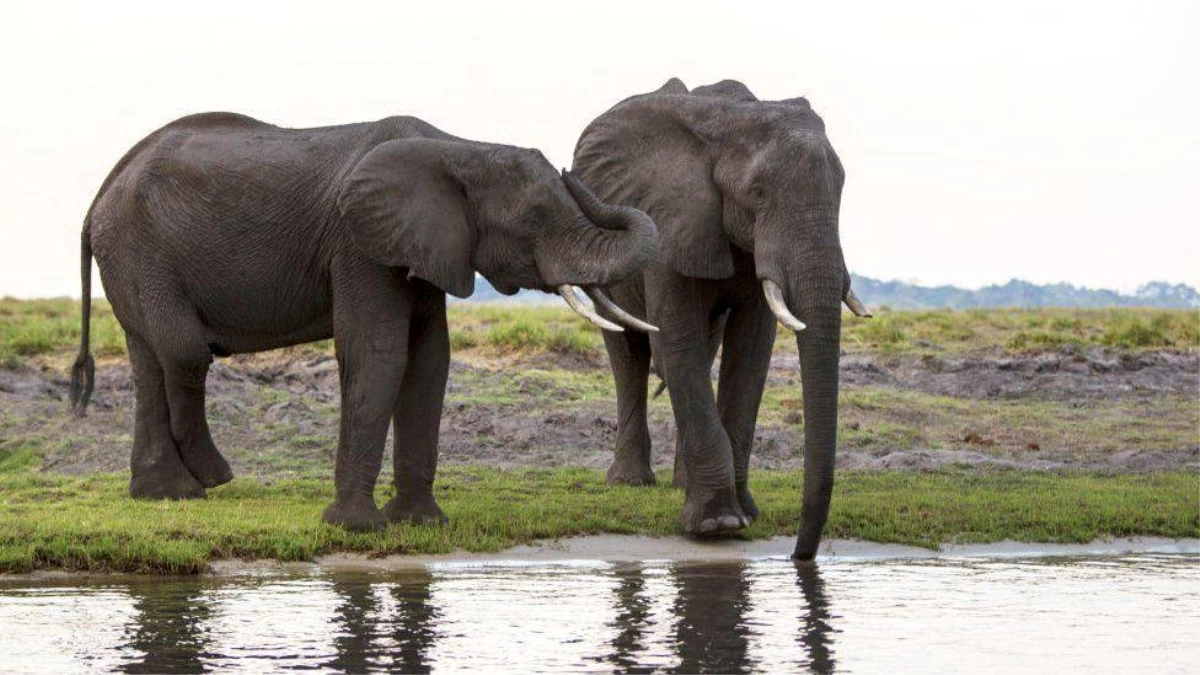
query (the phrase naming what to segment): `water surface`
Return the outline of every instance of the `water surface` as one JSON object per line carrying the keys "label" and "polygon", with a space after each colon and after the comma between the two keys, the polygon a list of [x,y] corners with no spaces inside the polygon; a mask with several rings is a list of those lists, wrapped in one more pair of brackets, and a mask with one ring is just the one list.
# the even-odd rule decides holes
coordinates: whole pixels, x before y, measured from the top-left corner
{"label": "water surface", "polygon": [[1077,558],[842,561],[809,566],[776,559],[712,563],[441,563],[403,573],[215,578],[128,578],[84,583],[76,579],[0,582],[0,669],[17,672],[74,672],[104,670],[136,672],[272,671],[283,669],[428,672],[464,670],[638,672],[1187,672],[1200,661],[1200,568],[1194,555],[1128,555]]}

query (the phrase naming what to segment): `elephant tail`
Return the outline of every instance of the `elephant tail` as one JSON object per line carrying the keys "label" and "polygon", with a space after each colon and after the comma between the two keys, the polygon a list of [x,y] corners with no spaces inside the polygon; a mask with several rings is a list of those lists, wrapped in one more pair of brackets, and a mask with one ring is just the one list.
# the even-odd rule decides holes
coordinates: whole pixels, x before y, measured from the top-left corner
{"label": "elephant tail", "polygon": [[652,395],[652,398],[656,399],[660,397],[667,387],[665,380],[661,380],[656,389]]}
{"label": "elephant tail", "polygon": [[78,417],[85,416],[88,403],[94,387],[95,363],[90,351],[91,274],[92,250],[91,251],[89,227],[85,224],[81,240],[81,280],[82,284],[81,311],[81,338],[79,352],[72,368],[70,387],[70,402],[74,415]]}

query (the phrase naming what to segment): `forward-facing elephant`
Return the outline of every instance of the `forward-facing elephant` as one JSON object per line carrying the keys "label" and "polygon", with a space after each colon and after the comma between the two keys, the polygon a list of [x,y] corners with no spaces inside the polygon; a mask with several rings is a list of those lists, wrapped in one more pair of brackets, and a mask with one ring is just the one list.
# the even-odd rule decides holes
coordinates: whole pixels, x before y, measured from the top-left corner
{"label": "forward-facing elephant", "polygon": [[[655,224],[640,210],[601,204],[573,175],[559,173],[535,150],[463,140],[412,117],[314,129],[285,129],[232,113],[192,115],[171,123],[142,140],[113,168],[86,216],[82,239],[83,339],[73,372],[72,399],[78,415],[85,410],[95,370],[87,347],[91,256],[95,256],[107,296],[125,332],[137,390],[130,493],[140,498],[190,498],[232,479],[231,469],[213,443],[205,417],[205,378],[213,356],[259,351],[333,337],[340,374],[341,422],[335,461],[336,500],[324,511],[324,521],[354,529],[377,529],[391,520],[444,521],[431,490],[449,358],[445,295],[469,296],[477,271],[503,292],[555,289],[602,324],[575,296],[572,285],[583,286],[600,305],[612,306],[598,289],[637,272],[657,251]],[[395,496],[381,513],[373,499],[389,423],[394,423]]]}
{"label": "forward-facing elephant", "polygon": [[[660,327],[661,333],[604,335],[617,388],[619,413],[615,460],[607,474],[609,483],[646,484],[653,482],[646,415],[648,371],[653,360],[669,391],[678,427],[686,496],[682,522],[687,533],[706,535],[745,527],[759,512],[747,486],[749,456],[778,320],[796,333],[802,371],[805,444],[802,527],[794,555],[812,558],[827,516],[832,488],[836,433],[841,305],[844,300],[859,315],[867,313],[852,293],[839,239],[838,214],[844,173],[821,119],[803,98],[772,102],[759,101],[743,84],[729,80],[690,91],[676,78],[657,91],[624,100],[597,118],[585,129],[575,149],[574,170],[605,202],[643,209],[656,221],[662,242],[656,259],[640,274],[611,287],[614,298]],[[717,391],[714,397],[710,373],[718,342],[724,346]]]}

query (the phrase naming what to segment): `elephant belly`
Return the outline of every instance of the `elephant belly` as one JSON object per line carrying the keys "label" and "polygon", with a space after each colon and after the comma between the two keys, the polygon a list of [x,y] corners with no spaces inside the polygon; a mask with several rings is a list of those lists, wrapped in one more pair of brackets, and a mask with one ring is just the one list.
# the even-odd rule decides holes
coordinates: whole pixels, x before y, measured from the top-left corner
{"label": "elephant belly", "polygon": [[177,271],[187,297],[194,305],[201,322],[210,335],[214,353],[255,352],[332,337],[331,291],[325,271],[305,266],[302,259],[281,250],[278,256],[247,255],[243,252],[226,255],[217,254],[201,256],[180,265]]}

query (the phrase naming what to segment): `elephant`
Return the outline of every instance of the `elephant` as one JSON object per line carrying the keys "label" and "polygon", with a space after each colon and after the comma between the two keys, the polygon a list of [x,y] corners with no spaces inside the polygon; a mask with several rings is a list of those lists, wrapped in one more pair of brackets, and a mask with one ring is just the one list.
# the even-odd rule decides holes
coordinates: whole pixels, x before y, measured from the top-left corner
{"label": "elephant", "polygon": [[[76,415],[84,415],[95,377],[88,332],[92,254],[114,313],[124,330],[135,382],[135,422],[129,491],[134,498],[195,498],[233,478],[229,465],[213,443],[205,416],[205,379],[213,358],[333,338],[341,393],[340,429],[334,462],[335,499],[323,513],[323,521],[353,530],[374,530],[396,521],[443,522],[447,519],[433,496],[440,418],[450,364],[445,295],[470,296],[478,272],[504,294],[526,289],[560,293],[579,312],[610,330],[622,330],[582,304],[575,291],[580,286],[602,307],[614,308],[602,288],[635,273],[657,253],[657,227],[643,211],[601,203],[570,172],[558,172],[539,151],[458,138],[412,116],[391,117],[374,122],[305,129],[283,128],[234,113],[203,113],[174,120],[135,145],[111,171],[87,213],[82,234],[82,339],[72,372],[71,401]],[[381,512],[373,499],[390,421],[394,431],[395,495]],[[616,309],[604,311],[643,329],[653,328]]]}
{"label": "elephant", "polygon": [[[668,389],[679,435],[676,477],[684,486],[683,530],[691,535],[714,535],[746,527],[759,513],[747,483],[751,445],[776,333],[775,320],[796,333],[802,376],[805,447],[802,522],[794,557],[813,558],[827,518],[833,483],[842,302],[858,315],[870,314],[852,291],[839,239],[838,218],[844,170],[825,132],[825,124],[804,98],[761,102],[743,83],[727,80],[690,90],[674,77],[656,91],[626,99],[594,119],[580,135],[571,168],[603,201],[647,211],[658,227],[662,244],[655,259],[641,272],[611,286],[611,298],[661,328],[661,333],[604,335],[617,392],[618,426],[614,460],[606,475],[609,484],[653,484],[647,423],[647,381],[652,362]],[[710,375],[718,344],[724,349],[715,397]]]}

